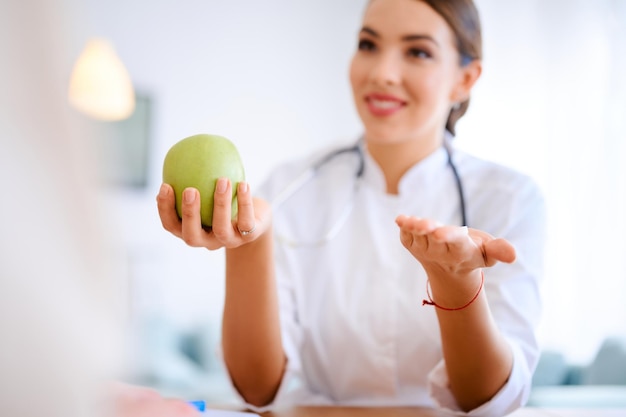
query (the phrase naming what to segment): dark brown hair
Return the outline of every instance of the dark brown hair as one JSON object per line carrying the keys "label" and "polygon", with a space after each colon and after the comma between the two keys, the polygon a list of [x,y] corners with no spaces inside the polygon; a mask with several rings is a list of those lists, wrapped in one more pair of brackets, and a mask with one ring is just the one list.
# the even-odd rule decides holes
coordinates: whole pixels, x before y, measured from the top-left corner
{"label": "dark brown hair", "polygon": [[[460,65],[465,65],[474,60],[483,58],[481,25],[478,12],[472,0],[420,0],[427,4],[441,16],[447,23],[455,36],[457,49],[461,57]],[[456,122],[465,114],[469,106],[469,98],[457,107],[452,109],[449,114],[446,124],[446,129],[454,135]]]}

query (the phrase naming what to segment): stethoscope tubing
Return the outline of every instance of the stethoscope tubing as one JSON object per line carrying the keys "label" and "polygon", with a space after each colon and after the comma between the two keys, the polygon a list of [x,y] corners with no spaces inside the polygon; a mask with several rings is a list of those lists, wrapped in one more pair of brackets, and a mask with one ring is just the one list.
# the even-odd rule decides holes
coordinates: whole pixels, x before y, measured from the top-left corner
{"label": "stethoscope tubing", "polygon": [[[275,210],[279,207],[307,183],[314,178],[319,170],[325,165],[338,156],[347,153],[357,153],[359,160],[358,168],[355,174],[356,179],[355,186],[362,177],[365,169],[365,159],[363,147],[363,140],[361,137],[355,144],[335,150],[329,153],[321,158],[286,186],[272,201],[272,205]],[[453,160],[453,151],[448,139],[444,139],[443,146],[447,154],[447,163],[451,169],[457,189],[459,200],[462,226],[468,226],[466,203],[463,184],[456,165]],[[294,247],[303,246],[320,246],[328,242],[336,235],[347,218],[352,208],[353,201],[340,216],[339,220],[330,228],[322,238],[311,242],[302,243],[283,237],[281,240]]]}
{"label": "stethoscope tubing", "polygon": [[[345,153],[354,152],[358,154],[359,158],[359,167],[356,173],[356,178],[360,179],[364,173],[365,165],[365,159],[362,148],[363,140],[361,137],[354,145],[338,149],[326,155],[314,164],[309,172],[314,176],[317,171],[324,165],[337,156]],[[462,180],[453,159],[453,149],[447,137],[443,142],[443,146],[447,154],[447,162],[453,174],[456,185],[459,198],[459,202],[461,215],[461,226],[468,226],[465,194]]]}

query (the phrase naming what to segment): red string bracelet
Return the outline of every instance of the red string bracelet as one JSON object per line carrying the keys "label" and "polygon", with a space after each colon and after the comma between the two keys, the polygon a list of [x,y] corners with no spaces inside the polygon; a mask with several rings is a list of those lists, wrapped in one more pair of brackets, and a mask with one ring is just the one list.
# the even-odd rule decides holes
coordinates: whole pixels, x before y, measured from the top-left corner
{"label": "red string bracelet", "polygon": [[431,305],[437,308],[447,311],[456,311],[464,309],[473,303],[478,297],[482,290],[484,283],[484,273],[481,268],[481,282],[478,290],[471,300],[464,305],[460,307],[454,308],[450,308],[442,306],[436,303],[432,298],[430,291],[429,281],[428,279],[426,285],[426,289],[428,300],[424,299],[422,305]]}

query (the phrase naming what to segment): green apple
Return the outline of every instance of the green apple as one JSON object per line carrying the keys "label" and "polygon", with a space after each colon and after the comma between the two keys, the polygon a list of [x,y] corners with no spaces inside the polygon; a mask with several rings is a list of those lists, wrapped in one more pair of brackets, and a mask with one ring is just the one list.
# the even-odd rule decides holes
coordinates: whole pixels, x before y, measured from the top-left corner
{"label": "green apple", "polygon": [[218,178],[225,177],[230,179],[232,186],[232,217],[235,218],[237,211],[237,184],[245,179],[244,168],[238,150],[230,140],[222,136],[206,134],[198,134],[181,140],[172,146],[165,156],[163,167],[163,181],[173,187],[176,198],[176,209],[179,217],[181,217],[182,195],[184,188],[193,187],[199,191],[201,203],[200,205],[202,225],[208,227],[212,226],[214,198],[214,192]]}

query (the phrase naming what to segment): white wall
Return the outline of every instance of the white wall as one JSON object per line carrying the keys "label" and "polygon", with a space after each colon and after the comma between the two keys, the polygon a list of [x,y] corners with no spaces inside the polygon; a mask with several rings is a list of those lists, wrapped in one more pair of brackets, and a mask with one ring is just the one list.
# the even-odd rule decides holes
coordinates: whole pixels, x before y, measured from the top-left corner
{"label": "white wall", "polygon": [[[150,92],[156,101],[150,183],[146,192],[117,191],[110,193],[129,254],[130,269],[136,288],[136,308],[142,312],[159,311],[185,327],[206,319],[216,323],[221,314],[223,283],[222,253],[189,248],[160,228],[154,200],[160,181],[161,162],[168,148],[180,138],[199,132],[219,133],[231,138],[239,147],[253,188],[277,161],[300,154],[329,141],[358,136],[359,126],[352,104],[347,77],[348,62],[356,44],[356,32],[365,0],[353,1],[318,0],[314,1],[273,0],[207,1],[88,0],[84,6],[88,17],[74,46],[77,56],[88,35],[104,36],[112,40],[139,90]],[[623,263],[624,243],[610,234],[624,234],[624,150],[623,100],[626,90],[616,74],[624,72],[624,32],[613,22],[625,14],[618,2],[526,1],[479,0],[485,35],[485,72],[478,85],[468,117],[459,123],[459,145],[484,156],[513,166],[535,177],[545,190],[549,206],[550,225],[549,260],[545,286],[546,312],[541,335],[547,346],[564,349],[572,359],[583,361],[590,359],[602,338],[608,334],[626,334],[626,274]]]}

